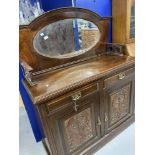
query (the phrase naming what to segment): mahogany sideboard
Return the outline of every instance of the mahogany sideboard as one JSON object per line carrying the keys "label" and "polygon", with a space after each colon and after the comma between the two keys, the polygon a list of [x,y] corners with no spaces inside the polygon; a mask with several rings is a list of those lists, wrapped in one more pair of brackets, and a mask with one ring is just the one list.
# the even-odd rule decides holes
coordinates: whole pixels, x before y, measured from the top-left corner
{"label": "mahogany sideboard", "polygon": [[[20,27],[20,61],[23,67],[23,72],[25,75],[25,79],[23,83],[33,102],[38,112],[46,138],[43,141],[49,155],[88,155],[92,154],[108,142],[131,124],[134,120],[134,67],[135,62],[134,58],[123,54],[123,49],[124,47],[118,44],[107,44],[108,37],[109,19],[112,17],[102,18],[93,12],[85,9],[77,8],[63,8],[57,10],[51,11],[44,14],[36,19],[29,25]],[[92,35],[93,39],[89,37],[82,40],[80,33],[85,29],[90,29],[96,32]],[[85,49],[84,44],[90,45],[90,48]],[[91,44],[94,40],[94,45]],[[98,34],[96,31],[98,28]]]}

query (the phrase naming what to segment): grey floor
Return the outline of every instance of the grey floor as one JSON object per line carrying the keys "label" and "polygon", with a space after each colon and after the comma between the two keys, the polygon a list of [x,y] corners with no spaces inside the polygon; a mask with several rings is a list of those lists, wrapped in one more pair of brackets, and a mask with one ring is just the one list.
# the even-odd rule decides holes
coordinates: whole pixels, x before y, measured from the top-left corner
{"label": "grey floor", "polygon": [[[46,155],[46,153],[43,146],[41,142],[37,143],[35,141],[28,118],[26,112],[24,108],[20,108],[19,115],[19,134],[20,140],[19,138],[20,143],[19,148],[19,155]],[[95,155],[134,155],[134,135],[135,137],[134,130],[134,124],[133,124],[129,127],[119,135],[106,145],[97,152],[96,151]]]}

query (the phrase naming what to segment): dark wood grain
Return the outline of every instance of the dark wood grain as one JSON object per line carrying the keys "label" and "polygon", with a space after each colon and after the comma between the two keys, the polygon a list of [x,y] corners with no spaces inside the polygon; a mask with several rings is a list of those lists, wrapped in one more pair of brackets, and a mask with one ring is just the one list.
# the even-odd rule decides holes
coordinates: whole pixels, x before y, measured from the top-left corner
{"label": "dark wood grain", "polygon": [[[73,103],[69,104],[70,105],[65,106],[55,113],[53,114],[47,115],[46,111],[46,107],[42,105],[38,106],[43,110],[43,114],[47,119],[45,120],[48,127],[48,132],[52,131],[56,141],[55,142],[57,149],[58,154],[64,155],[64,154],[68,155],[73,154],[79,155],[80,152],[98,140],[100,136],[100,126],[96,123],[98,123],[99,105],[99,98],[98,93],[93,93],[86,97],[80,99],[78,103],[79,107],[77,112],[74,111],[73,107]],[[52,138],[51,135],[48,135],[48,138]],[[60,103],[67,104],[67,102],[62,102]],[[80,130],[77,128],[80,127]],[[72,127],[75,126],[75,128]],[[52,142],[51,145],[52,147]]]}
{"label": "dark wood grain", "polygon": [[50,98],[50,99],[59,95],[63,94],[68,91],[73,90],[81,86],[102,78],[107,74],[112,73],[112,70],[114,73],[116,68],[126,67],[128,65],[134,65],[134,58],[125,56],[119,57],[121,56],[104,56],[97,59],[81,64],[77,65],[73,67],[52,73],[47,74],[36,79],[36,85],[32,87],[25,81],[24,80],[24,84],[34,103],[40,103],[43,101],[45,101]]}
{"label": "dark wood grain", "polygon": [[[90,154],[93,150],[93,152],[102,146],[112,138],[118,133],[127,127],[131,122],[129,120],[133,121],[134,109],[134,58],[125,56],[122,57],[118,56],[106,56],[99,58],[101,59],[93,60],[89,62],[77,65],[73,67],[52,73],[46,74],[37,79],[37,85],[32,87],[25,83],[27,90],[35,102],[34,103],[38,108],[39,113],[42,119],[45,134],[48,139],[51,149],[54,155],[69,155]],[[96,124],[97,131],[101,129],[101,135],[96,138],[95,136],[90,140],[86,138],[83,143],[82,147],[78,147],[74,149],[69,149],[75,147],[69,147],[67,138],[64,139],[65,132],[69,130],[70,127],[63,125],[66,120],[74,120],[72,117],[78,113],[73,110],[73,102],[71,96],[81,91],[82,97],[78,102],[78,111],[81,111],[83,106],[89,107],[89,102],[92,103],[91,99],[95,99],[94,107],[99,109],[95,113],[95,119],[91,118],[92,123]],[[122,93],[122,89],[126,88],[126,84],[130,89],[124,98],[130,101],[128,102],[124,101],[119,104],[124,109],[128,111],[125,115],[123,110],[119,113],[121,117],[116,118],[116,123],[109,126],[109,124],[105,118],[105,114],[111,116],[115,115],[109,109],[111,102],[109,99],[109,95],[116,91],[119,91],[116,94],[117,98],[120,98]],[[37,101],[32,94],[35,95],[39,94],[41,100]],[[74,136],[69,135],[75,140],[74,143],[78,143],[77,146],[79,145],[75,134]],[[120,80],[118,75],[122,74],[126,76]],[[99,117],[102,124],[98,125],[98,117]],[[52,86],[55,86],[56,88],[52,90]],[[50,86],[48,90],[46,84]],[[90,133],[91,132],[87,132],[85,136]],[[91,74],[87,74],[92,70]],[[97,97],[94,93],[98,93]],[[85,121],[87,122],[86,119],[82,119]],[[77,121],[76,124],[81,122]],[[42,89],[45,87],[46,85],[46,89]],[[47,93],[50,96],[46,96]],[[124,128],[123,124],[126,124]],[[76,132],[81,133],[77,130]]]}
{"label": "dark wood grain", "polygon": [[[134,121],[134,105],[135,103],[134,98],[135,96],[134,83],[135,85],[134,76],[135,61],[133,57],[128,56],[116,51],[109,54],[105,47],[108,34],[108,19],[103,19],[94,13],[85,9],[75,8],[65,8],[46,13],[36,19],[27,26],[23,26],[20,30],[20,60],[23,66],[25,72],[32,73],[31,78],[35,83],[35,85],[31,86],[28,81],[24,78],[23,83],[38,113],[46,139],[46,141],[43,141],[48,152],[48,154],[55,155],[91,155],[117,135],[127,127]],[[98,26],[102,34],[100,40],[94,48],[82,55],[69,59],[65,59],[59,60],[46,58],[37,54],[32,47],[33,38],[38,31],[45,26],[51,23],[62,19],[75,18],[84,18],[85,19],[93,22]],[[113,47],[111,43],[109,47]],[[117,43],[118,50],[120,48]]]}

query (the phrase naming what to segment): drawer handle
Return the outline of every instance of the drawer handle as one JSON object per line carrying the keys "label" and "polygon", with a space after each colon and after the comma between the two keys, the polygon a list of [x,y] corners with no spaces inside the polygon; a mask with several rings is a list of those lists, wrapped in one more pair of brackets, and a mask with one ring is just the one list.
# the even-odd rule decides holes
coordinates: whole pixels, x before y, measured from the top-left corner
{"label": "drawer handle", "polygon": [[76,109],[80,106],[76,104],[78,103],[77,102],[81,97],[81,92],[79,92],[71,96],[72,98],[72,100],[74,104],[73,108],[76,112],[78,109]]}
{"label": "drawer handle", "polygon": [[122,73],[118,75],[119,80],[121,80],[125,78],[125,73]]}

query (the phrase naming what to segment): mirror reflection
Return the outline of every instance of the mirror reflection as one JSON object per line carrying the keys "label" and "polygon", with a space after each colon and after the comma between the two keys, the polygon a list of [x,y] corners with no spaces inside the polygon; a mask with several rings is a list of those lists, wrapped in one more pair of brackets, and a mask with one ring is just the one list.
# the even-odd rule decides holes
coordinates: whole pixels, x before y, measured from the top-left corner
{"label": "mirror reflection", "polygon": [[58,59],[64,58],[68,58],[76,56],[84,53],[94,47],[99,40],[100,36],[100,33],[98,27],[93,23],[89,21],[82,19],[64,19],[66,20],[61,20],[54,23],[52,23],[48,25],[39,31],[34,38],[33,43],[33,45],[37,53],[44,56],[51,58],[60,58]]}

